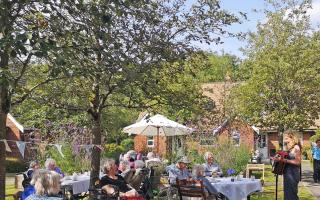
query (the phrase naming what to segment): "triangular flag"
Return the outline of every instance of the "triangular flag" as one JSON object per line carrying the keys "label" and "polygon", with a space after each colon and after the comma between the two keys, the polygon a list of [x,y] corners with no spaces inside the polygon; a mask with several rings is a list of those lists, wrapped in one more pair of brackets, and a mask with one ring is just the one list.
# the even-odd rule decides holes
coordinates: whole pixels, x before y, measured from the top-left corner
{"label": "triangular flag", "polygon": [[7,140],[3,140],[4,144],[5,144],[5,148],[7,152],[12,152],[12,151],[9,145],[8,144]]}
{"label": "triangular flag", "polygon": [[87,153],[87,154],[91,154],[91,151],[94,145],[85,145],[85,149]]}
{"label": "triangular flag", "polygon": [[62,152],[62,145],[60,144],[54,144],[54,145],[57,149],[60,154],[63,158],[65,157],[63,153]]}
{"label": "triangular flag", "polygon": [[24,155],[26,144],[24,141],[16,141],[16,144],[23,158],[24,158]]}

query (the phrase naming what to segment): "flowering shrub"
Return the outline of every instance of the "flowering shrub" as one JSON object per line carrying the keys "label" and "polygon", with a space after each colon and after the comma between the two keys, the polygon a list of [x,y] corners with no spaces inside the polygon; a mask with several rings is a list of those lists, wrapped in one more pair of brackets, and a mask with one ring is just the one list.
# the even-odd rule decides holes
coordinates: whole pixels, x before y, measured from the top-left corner
{"label": "flowering shrub", "polygon": [[230,167],[227,171],[228,176],[230,176],[236,173],[237,172],[233,169],[231,168]]}

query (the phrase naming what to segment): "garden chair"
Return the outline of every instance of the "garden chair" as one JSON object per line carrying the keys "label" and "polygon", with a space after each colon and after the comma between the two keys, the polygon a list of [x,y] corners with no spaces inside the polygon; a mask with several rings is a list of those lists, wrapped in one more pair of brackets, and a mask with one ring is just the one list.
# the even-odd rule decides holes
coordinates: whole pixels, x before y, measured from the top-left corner
{"label": "garden chair", "polygon": [[164,167],[162,163],[157,161],[149,161],[147,164],[147,168],[151,169],[150,170],[150,180],[152,188],[152,190],[158,189],[159,185],[160,185],[161,175],[164,170]]}
{"label": "garden chair", "polygon": [[181,180],[177,179],[176,181],[176,185],[179,193],[180,199],[181,200],[183,200],[183,197],[199,197],[203,200],[207,200],[207,197],[203,183],[201,180],[189,180],[191,181],[185,180]]}

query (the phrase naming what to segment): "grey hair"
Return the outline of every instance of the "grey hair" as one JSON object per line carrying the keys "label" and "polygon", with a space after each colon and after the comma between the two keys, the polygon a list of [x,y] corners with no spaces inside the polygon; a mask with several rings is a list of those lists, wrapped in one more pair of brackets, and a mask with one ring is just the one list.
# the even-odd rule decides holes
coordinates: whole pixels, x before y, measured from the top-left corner
{"label": "grey hair", "polygon": [[54,159],[50,158],[48,158],[45,163],[45,168],[48,169],[49,167],[49,165],[56,165],[56,161]]}
{"label": "grey hair", "polygon": [[135,169],[137,169],[145,167],[145,163],[141,160],[136,160],[134,163]]}
{"label": "grey hair", "polygon": [[130,169],[130,165],[129,161],[125,160],[121,160],[123,161],[120,161],[119,165],[125,166],[126,169]]}
{"label": "grey hair", "polygon": [[39,162],[37,161],[31,161],[29,165],[29,168],[33,168],[37,165],[39,165]]}
{"label": "grey hair", "polygon": [[59,174],[53,171],[51,171],[43,169],[38,169],[40,170],[36,170],[30,183],[35,187],[36,194],[41,196],[48,195],[56,195],[59,193],[60,189],[60,180],[61,178]]}
{"label": "grey hair", "polygon": [[103,170],[106,175],[107,173],[108,175],[109,171],[114,164],[115,166],[115,160],[111,158],[107,158],[103,166]]}
{"label": "grey hair", "polygon": [[147,155],[148,160],[149,159],[153,159],[155,156],[153,152],[149,152]]}
{"label": "grey hair", "polygon": [[193,176],[197,177],[202,176],[204,175],[205,169],[203,165],[197,164],[195,165],[194,166],[192,172]]}
{"label": "grey hair", "polygon": [[209,157],[209,155],[212,155],[213,157],[213,153],[207,151],[206,153],[205,151],[204,158],[206,161],[207,161]]}

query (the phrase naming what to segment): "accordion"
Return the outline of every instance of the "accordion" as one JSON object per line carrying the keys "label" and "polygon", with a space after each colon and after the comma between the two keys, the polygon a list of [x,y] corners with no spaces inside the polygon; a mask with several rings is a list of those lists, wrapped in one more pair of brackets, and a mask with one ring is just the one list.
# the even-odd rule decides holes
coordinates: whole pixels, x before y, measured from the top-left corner
{"label": "accordion", "polygon": [[[279,175],[283,175],[284,170],[286,163],[279,161],[277,162],[273,162],[272,168],[272,172],[275,174]],[[287,159],[289,154],[287,153],[289,152],[283,151],[278,151],[275,156],[276,157],[283,159]]]}

